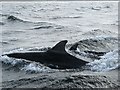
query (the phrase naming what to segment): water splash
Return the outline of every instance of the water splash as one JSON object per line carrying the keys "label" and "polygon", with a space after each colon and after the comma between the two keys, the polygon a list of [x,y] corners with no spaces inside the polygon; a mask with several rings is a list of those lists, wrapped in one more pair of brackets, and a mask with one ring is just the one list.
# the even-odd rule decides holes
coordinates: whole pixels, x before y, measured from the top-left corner
{"label": "water splash", "polygon": [[99,72],[103,71],[101,72],[108,71],[115,69],[119,67],[118,58],[118,50],[113,50],[115,51],[111,51],[106,54],[103,56],[102,56],[100,60],[96,60],[88,64],[89,67],[90,65],[90,69],[93,71],[97,71]]}

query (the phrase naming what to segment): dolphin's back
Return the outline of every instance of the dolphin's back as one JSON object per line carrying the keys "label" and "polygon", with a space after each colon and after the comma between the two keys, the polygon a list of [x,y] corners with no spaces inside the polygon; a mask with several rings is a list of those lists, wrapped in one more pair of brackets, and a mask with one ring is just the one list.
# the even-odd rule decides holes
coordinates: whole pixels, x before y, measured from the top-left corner
{"label": "dolphin's back", "polygon": [[37,61],[35,62],[43,61],[44,55],[44,53],[42,52],[25,52],[23,53],[16,53],[8,54],[7,56],[15,58],[24,59],[32,61]]}
{"label": "dolphin's back", "polygon": [[[67,40],[64,40],[58,43],[52,48],[49,50],[45,52],[32,52],[16,53],[8,54],[7,56],[15,58],[27,59],[28,60],[39,62],[45,65],[48,65],[46,66],[56,69],[56,68],[59,69],[66,69],[79,68],[87,63],[89,63],[85,61],[77,58],[69,54],[65,51],[65,46],[67,42]],[[52,67],[51,66],[52,64]]]}
{"label": "dolphin's back", "polygon": [[56,68],[62,69],[66,69],[79,68],[87,63],[89,63],[85,61],[77,58],[71,55],[66,52],[59,52],[55,51],[51,50],[53,51],[48,51],[47,54],[46,59],[45,57],[46,61],[49,61],[47,62],[55,65],[59,67]]}

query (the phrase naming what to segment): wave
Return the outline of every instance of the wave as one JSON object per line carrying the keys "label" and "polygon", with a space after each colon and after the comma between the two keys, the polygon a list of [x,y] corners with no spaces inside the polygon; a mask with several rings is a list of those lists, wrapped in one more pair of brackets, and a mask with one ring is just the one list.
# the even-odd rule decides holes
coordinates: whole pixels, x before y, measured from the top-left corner
{"label": "wave", "polygon": [[2,62],[3,69],[5,66],[5,70],[16,70],[14,71],[18,70],[16,71],[21,71],[21,70],[26,72],[27,73],[34,73],[47,72],[51,72],[51,69],[47,67],[42,65],[42,64],[36,62],[32,62],[22,59],[16,59],[10,58],[6,56],[2,56],[1,59],[3,60],[0,60],[0,62]]}
{"label": "wave", "polygon": [[[81,59],[89,61],[89,62],[91,62],[86,65],[88,66],[90,70],[99,72],[112,70],[118,68],[119,64],[118,66],[118,50],[116,48],[117,42],[118,44],[118,40],[117,38],[109,37],[105,37],[107,38],[102,38],[90,39],[82,40],[78,42],[79,44],[78,48],[76,49],[78,50],[74,50],[72,51],[68,50],[69,47],[68,46],[66,51],[76,57]],[[7,68],[10,69],[15,68],[13,69],[23,70],[28,73],[34,73],[45,72],[49,72],[54,71],[54,70],[47,67],[39,63],[25,60],[23,59],[16,59],[10,58],[4,55],[0,57],[1,60],[0,61],[1,62],[5,65],[9,65],[13,68],[8,68],[10,67]],[[26,52],[35,51],[39,51],[43,52],[48,50],[52,47],[36,47],[32,48],[17,48],[12,50],[8,52],[4,52],[4,54],[7,54],[17,52]],[[100,55],[100,56],[93,53],[86,52],[86,51],[91,50],[91,47],[93,52],[100,52],[100,51],[103,47],[103,51],[106,52],[102,55]]]}
{"label": "wave", "polygon": [[103,56],[102,55],[100,60],[96,60],[88,64],[87,64],[90,68],[92,71],[96,71],[100,72],[103,71],[101,72],[108,71],[118,68],[120,66],[118,62],[118,52],[120,51],[117,50],[113,50],[115,51],[111,51],[106,54]]}
{"label": "wave", "polygon": [[55,16],[50,18],[51,19],[68,19],[71,18],[69,19],[75,18],[73,19],[77,18],[75,19],[80,18],[82,18],[82,16]]}
{"label": "wave", "polygon": [[[5,17],[6,20],[11,21],[18,22],[16,21],[26,23],[32,23],[38,25],[44,25],[45,24],[52,25],[54,23],[45,22],[47,21],[36,21],[38,22],[27,20],[29,19],[25,20],[24,18],[26,17],[17,16],[15,15],[5,14],[0,14],[0,16]],[[3,23],[3,22],[2,21],[2,23]]]}
{"label": "wave", "polygon": [[10,15],[10,17],[9,15],[7,19],[13,21],[17,20],[20,21],[24,21],[14,16]]}
{"label": "wave", "polygon": [[78,42],[79,46],[77,47],[82,51],[87,50],[91,51],[104,52],[108,52],[112,50],[117,49],[118,45],[118,38],[114,37],[97,37],[95,38],[85,39]]}
{"label": "wave", "polygon": [[0,57],[0,62],[2,62],[3,69],[5,66],[6,69],[4,70],[12,70],[10,69],[15,70],[21,71],[20,70],[27,72],[25,73],[34,73],[47,72],[51,72],[55,71],[39,63],[30,61],[23,59],[18,59],[10,58],[7,56],[5,54],[16,52],[27,51],[45,51],[49,49],[50,48],[41,48],[35,47],[37,48],[27,48],[25,49],[21,48],[12,50],[9,52],[5,52],[4,55]]}
{"label": "wave", "polygon": [[[93,71],[99,72],[108,71],[115,69],[117,69],[119,67],[118,58],[118,39],[114,37],[100,37],[98,38],[92,38],[79,41],[78,44],[77,50],[76,50],[71,53],[75,56],[84,60],[87,60],[89,63],[85,67],[85,68],[90,70]],[[100,54],[100,55],[97,54],[101,53]],[[101,54],[102,52],[102,56]]]}
{"label": "wave", "polygon": [[54,23],[44,22],[37,22],[39,23],[35,23],[37,24],[33,26],[35,27],[33,27],[28,30],[33,30],[46,29],[51,29],[52,28],[57,29],[61,29],[66,28],[64,26],[55,24]]}
{"label": "wave", "polygon": [[[10,58],[4,55],[5,56],[1,56],[0,58],[0,62],[2,62],[3,66],[4,69],[4,65],[6,69],[4,70],[16,70],[20,71],[21,70],[26,72],[27,73],[34,73],[49,72],[54,72],[55,70],[45,66],[39,63],[26,60],[22,59],[16,59]],[[101,55],[101,59],[97,60],[99,59],[97,59],[91,62],[86,65],[87,69],[88,69],[95,72],[100,72],[109,71],[115,69],[119,67],[118,58],[118,50],[114,50],[114,51],[109,52],[102,56]],[[48,48],[41,48],[37,49],[39,51],[44,51],[50,49]],[[83,53],[81,54],[85,56],[90,54],[86,53]],[[33,48],[32,49],[31,47],[30,51],[35,51],[37,50]],[[20,50],[15,50],[19,52],[20,52]],[[82,58],[80,56],[80,54],[78,58]],[[79,54],[76,54],[76,58],[77,56]],[[23,50],[21,49],[22,52]],[[84,66],[83,69],[84,71]],[[13,52],[15,52],[14,50]]]}
{"label": "wave", "polygon": [[[9,22],[11,25],[11,22],[14,26],[14,24],[18,26],[16,27],[20,27],[21,28],[22,26],[23,29],[32,30],[45,29],[49,29],[53,28],[58,29],[62,29],[65,27],[60,25],[59,25],[46,21],[37,21],[37,22],[29,20],[25,20],[24,17],[21,17],[13,15],[9,15],[5,14],[4,16],[4,14],[0,14],[2,17],[3,18],[5,19],[1,19],[4,21],[0,22],[0,25],[3,25],[8,24],[9,26]],[[29,25],[29,29],[28,27]]]}
{"label": "wave", "polygon": [[11,21],[15,21],[24,22],[29,22],[24,20],[23,20],[15,16],[11,15],[10,14],[7,18],[7,20]]}
{"label": "wave", "polygon": [[2,15],[2,19],[4,17],[3,21],[4,19],[12,22],[14,22],[12,21],[17,22],[17,21],[20,22],[27,23],[25,22],[33,23],[30,21],[24,20],[21,16],[21,18],[18,16],[7,14],[0,14],[1,17]]}
{"label": "wave", "polygon": [[54,27],[52,26],[41,26],[37,27],[32,28],[34,29],[48,29]]}
{"label": "wave", "polygon": [[91,7],[92,10],[101,10],[101,7]]}

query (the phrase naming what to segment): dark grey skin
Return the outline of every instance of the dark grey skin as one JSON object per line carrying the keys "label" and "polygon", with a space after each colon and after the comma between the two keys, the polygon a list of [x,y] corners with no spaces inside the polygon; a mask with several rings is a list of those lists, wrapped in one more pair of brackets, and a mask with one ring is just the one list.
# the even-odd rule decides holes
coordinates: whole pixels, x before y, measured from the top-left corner
{"label": "dark grey skin", "polygon": [[7,54],[8,57],[23,59],[29,60],[31,61],[40,62],[40,63],[45,65],[53,69],[72,69],[81,68],[81,66],[84,66],[87,62],[88,64],[88,62],[77,58],[69,54],[65,51],[65,46],[67,42],[67,40],[64,40],[62,41],[57,44],[51,49],[45,52],[29,52],[19,53],[15,53]]}

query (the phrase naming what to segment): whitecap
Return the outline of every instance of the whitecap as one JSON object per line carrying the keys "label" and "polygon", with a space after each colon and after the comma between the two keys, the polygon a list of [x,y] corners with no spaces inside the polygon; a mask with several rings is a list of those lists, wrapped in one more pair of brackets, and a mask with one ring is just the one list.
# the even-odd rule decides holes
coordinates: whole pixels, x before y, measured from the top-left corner
{"label": "whitecap", "polygon": [[108,71],[115,69],[119,67],[118,58],[118,50],[113,50],[115,51],[111,51],[109,52],[103,56],[102,55],[100,60],[96,60],[92,62],[87,64],[89,67],[90,65],[90,69],[93,71],[97,71],[99,72],[103,71],[101,72]]}

